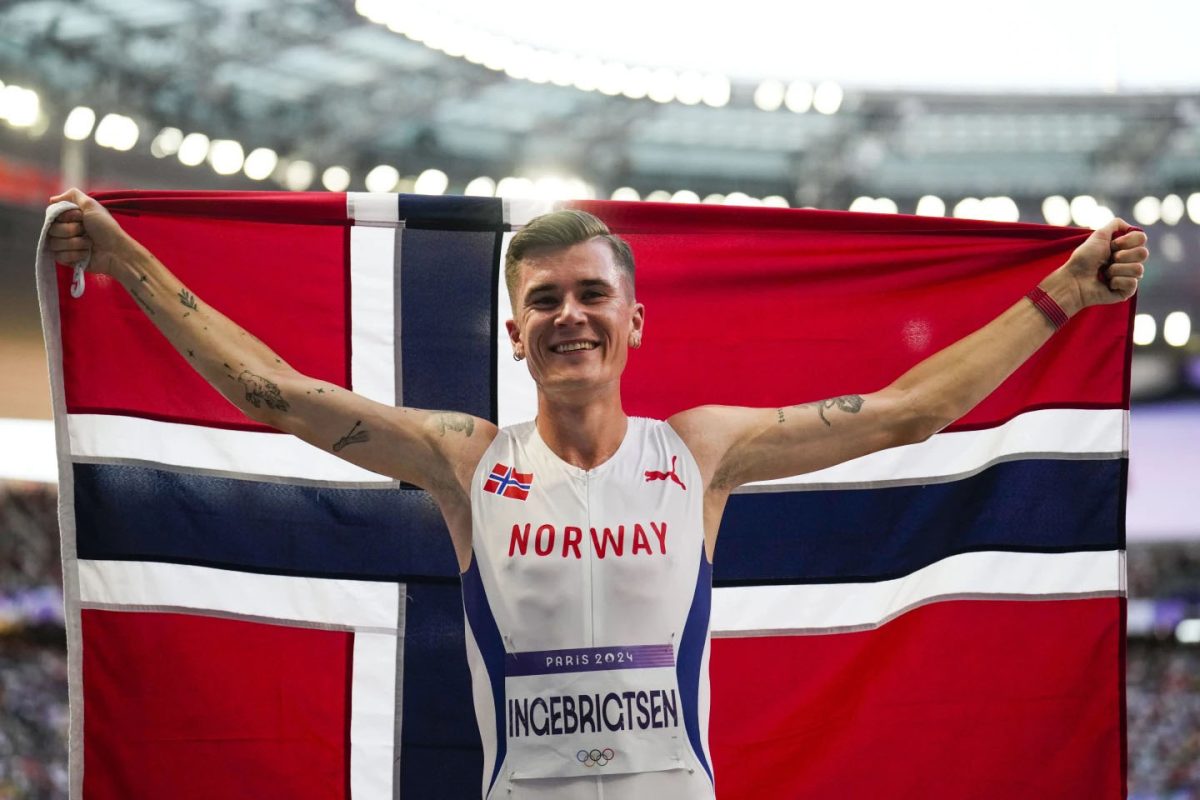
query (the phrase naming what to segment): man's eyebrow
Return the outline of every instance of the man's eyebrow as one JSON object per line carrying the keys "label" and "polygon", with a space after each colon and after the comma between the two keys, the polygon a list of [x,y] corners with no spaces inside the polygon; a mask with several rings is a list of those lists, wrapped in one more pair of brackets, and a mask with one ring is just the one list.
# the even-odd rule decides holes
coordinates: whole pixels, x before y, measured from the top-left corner
{"label": "man's eyebrow", "polygon": [[[603,279],[584,279],[577,282],[577,285],[584,288],[592,288],[596,287],[605,288],[610,290],[615,288],[611,283]],[[551,283],[541,283],[527,288],[526,297],[529,297],[541,292],[555,291],[559,288],[557,284]]]}

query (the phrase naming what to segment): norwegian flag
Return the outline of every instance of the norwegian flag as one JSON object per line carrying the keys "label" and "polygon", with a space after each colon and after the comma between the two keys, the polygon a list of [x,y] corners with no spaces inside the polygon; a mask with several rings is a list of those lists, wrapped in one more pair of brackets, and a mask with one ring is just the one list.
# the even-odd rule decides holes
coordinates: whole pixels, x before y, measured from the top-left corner
{"label": "norwegian flag", "polygon": [[[70,298],[71,273],[41,258],[39,274],[57,425],[71,707],[71,798],[112,798],[348,800],[478,796],[485,768],[468,675],[459,566],[438,509],[423,490],[369,472],[246,418],[196,375],[117,282],[89,274],[83,298]],[[713,569],[710,755],[719,798],[918,797],[934,800],[1125,796],[1124,643],[1124,522],[1132,303],[1085,310],[972,412],[929,440],[791,479],[744,487],[729,498]],[[655,334],[631,357],[621,385],[627,412],[660,419],[705,402],[772,408],[876,388],[997,316],[1052,270],[1088,233],[1077,229],[892,215],[646,203],[585,202],[634,248],[640,297],[653,311]],[[388,405],[461,411],[505,425],[534,418],[538,404],[527,366],[508,357],[504,243],[535,209],[497,198],[325,193],[153,192],[104,194],[106,208],[205,302],[242,324],[299,370]],[[512,499],[526,497],[534,476],[497,463],[484,487]],[[446,285],[455,286],[454,314],[445,313]]]}
{"label": "norwegian flag", "polygon": [[527,499],[533,479],[533,473],[521,473],[501,463],[497,463],[489,475],[484,485],[484,491],[523,501]]}

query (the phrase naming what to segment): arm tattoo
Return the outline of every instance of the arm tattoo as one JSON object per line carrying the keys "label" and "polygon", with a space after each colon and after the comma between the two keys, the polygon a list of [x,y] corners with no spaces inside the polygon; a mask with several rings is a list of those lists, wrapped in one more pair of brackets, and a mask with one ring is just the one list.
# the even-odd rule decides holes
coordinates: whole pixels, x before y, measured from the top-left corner
{"label": "arm tattoo", "polygon": [[194,295],[185,288],[181,288],[178,296],[182,305],[196,312],[198,309]]}
{"label": "arm tattoo", "polygon": [[[855,414],[861,410],[864,401],[861,395],[844,395],[837,397],[815,402],[796,405],[792,408],[816,407],[819,415],[826,426],[831,426],[831,422],[825,416],[825,409],[836,408],[847,413]],[[782,412],[779,419],[782,421]]]}
{"label": "arm tattoo", "polygon": [[440,435],[444,437],[448,430],[453,431],[464,432],[467,437],[472,436],[474,429],[474,418],[467,414],[456,412],[445,412],[435,415],[440,428]]}
{"label": "arm tattoo", "polygon": [[369,433],[365,428],[360,430],[361,420],[358,420],[348,433],[333,444],[332,448],[334,452],[339,452],[347,446],[351,444],[359,443],[369,441],[370,438]]}
{"label": "arm tattoo", "polygon": [[240,383],[245,387],[246,400],[258,409],[265,403],[269,408],[285,412],[290,410],[290,406],[282,397],[278,386],[265,378],[244,369],[236,379]]}
{"label": "arm tattoo", "polygon": [[777,414],[778,422],[782,425],[785,421],[785,417],[784,412],[782,408],[777,408]]}

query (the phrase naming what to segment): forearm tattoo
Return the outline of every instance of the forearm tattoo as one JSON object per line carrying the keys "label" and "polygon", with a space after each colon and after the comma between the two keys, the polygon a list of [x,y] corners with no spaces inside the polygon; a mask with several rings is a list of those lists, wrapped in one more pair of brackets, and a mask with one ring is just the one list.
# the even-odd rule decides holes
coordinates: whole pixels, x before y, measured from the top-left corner
{"label": "forearm tattoo", "polygon": [[456,412],[444,412],[436,415],[435,419],[440,427],[440,435],[444,437],[447,431],[463,432],[468,438],[473,434],[475,425],[473,417],[467,414]]}
{"label": "forearm tattoo", "polygon": [[334,452],[339,452],[347,446],[351,444],[366,442],[370,439],[369,432],[365,429],[360,429],[361,424],[361,420],[358,420],[348,433],[333,444],[332,448]]}
{"label": "forearm tattoo", "polygon": [[282,396],[278,386],[265,378],[244,369],[236,379],[240,383],[245,387],[246,398],[254,407],[259,408],[264,404],[271,409],[285,412],[290,410],[290,406]]}
{"label": "forearm tattoo", "polygon": [[131,293],[133,297],[149,315],[154,316],[156,313],[154,309],[149,305],[148,301],[143,298],[135,291]]}
{"label": "forearm tattoo", "polygon": [[180,301],[182,305],[194,311],[198,311],[198,307],[194,295],[185,288],[182,288],[178,295]]}
{"label": "forearm tattoo", "polygon": [[[836,408],[847,413],[856,414],[863,408],[864,400],[861,395],[844,395],[838,397],[792,406],[797,409],[815,407],[823,423],[827,426],[833,425],[825,415],[827,409]],[[784,409],[780,408],[777,411],[779,423],[783,423],[785,419]]]}

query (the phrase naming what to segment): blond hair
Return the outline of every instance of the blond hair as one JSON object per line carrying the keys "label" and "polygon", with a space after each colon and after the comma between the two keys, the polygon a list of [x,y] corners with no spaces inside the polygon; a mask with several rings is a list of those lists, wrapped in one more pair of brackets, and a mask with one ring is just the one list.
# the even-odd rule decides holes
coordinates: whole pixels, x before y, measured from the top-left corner
{"label": "blond hair", "polygon": [[580,210],[568,209],[551,212],[534,218],[512,238],[507,251],[505,261],[505,280],[510,295],[516,303],[515,294],[519,279],[521,261],[535,251],[563,249],[598,238],[608,243],[613,253],[615,262],[628,278],[631,292],[634,286],[634,262],[631,248],[627,242],[612,233],[604,222],[592,214]]}

